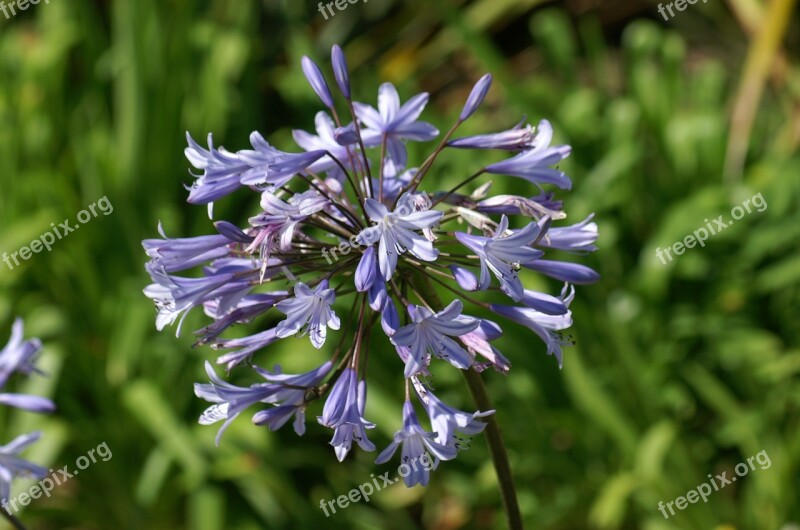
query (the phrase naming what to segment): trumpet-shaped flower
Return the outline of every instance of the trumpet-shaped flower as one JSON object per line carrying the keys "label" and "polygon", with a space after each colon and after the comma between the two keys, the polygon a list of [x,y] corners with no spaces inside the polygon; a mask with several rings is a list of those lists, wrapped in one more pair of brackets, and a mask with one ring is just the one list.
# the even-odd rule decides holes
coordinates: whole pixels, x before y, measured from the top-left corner
{"label": "trumpet-shaped flower", "polygon": [[401,106],[399,94],[392,83],[383,83],[379,89],[378,100],[378,109],[362,103],[355,103],[356,115],[368,128],[364,136],[373,140],[377,137],[385,139],[389,158],[396,164],[405,167],[407,159],[407,152],[402,140],[428,141],[438,136],[439,132],[434,126],[426,122],[417,121],[428,102],[429,95],[426,93],[418,94]]}
{"label": "trumpet-shaped flower", "polygon": [[413,197],[406,195],[399,200],[397,209],[392,212],[384,205],[373,199],[367,199],[365,206],[367,214],[371,220],[377,223],[375,227],[364,229],[358,236],[358,242],[363,245],[370,245],[378,238],[378,260],[381,274],[387,282],[392,276],[396,268],[399,255],[407,252],[424,261],[434,261],[438,255],[438,251],[434,249],[432,243],[413,231],[430,228],[436,225],[442,217],[442,212],[434,210],[416,211],[413,201]]}
{"label": "trumpet-shaped flower", "polygon": [[[210,363],[206,362],[206,371],[211,383],[196,383],[194,387],[196,396],[214,404],[204,411],[199,420],[199,424],[208,425],[223,421],[215,441],[218,446],[222,436],[232,421],[248,408],[258,403],[274,404],[293,407],[293,413],[297,412],[297,408],[304,403],[306,391],[320,382],[330,371],[332,364],[328,361],[316,369],[306,373],[297,375],[282,374],[279,369],[274,373],[258,368],[257,372],[268,382],[254,384],[248,387],[240,387],[226,382],[218,377]],[[303,415],[299,414],[294,428],[298,435],[303,435],[305,428]],[[263,413],[252,418],[257,423],[265,423]],[[274,428],[276,429],[283,425],[285,420]]]}
{"label": "trumpet-shaped flower", "polygon": [[492,415],[496,411],[492,410],[483,412],[477,411],[473,413],[468,413],[454,408],[441,401],[434,393],[416,378],[412,378],[415,390],[429,417],[433,431],[437,434],[436,441],[441,444],[453,446],[460,450],[461,442],[456,434],[457,432],[467,435],[476,435],[483,431],[487,424],[479,419]]}
{"label": "trumpet-shaped flower", "polygon": [[477,236],[456,231],[456,238],[476,254],[480,260],[480,268],[479,289],[483,290],[488,288],[490,282],[489,271],[495,274],[500,282],[502,291],[515,301],[519,301],[523,294],[523,288],[518,276],[518,271],[521,263],[531,262],[544,254],[540,251],[529,246],[540,237],[541,229],[534,221],[522,229],[507,235],[508,227],[508,218],[504,215],[494,235],[490,237]]}
{"label": "trumpet-shaped flower", "polygon": [[280,311],[287,315],[287,318],[279,323],[276,329],[276,337],[283,338],[291,336],[301,332],[309,335],[311,341],[315,348],[320,349],[326,340],[328,326],[335,331],[339,329],[341,323],[331,307],[335,299],[335,290],[328,288],[328,280],[324,280],[312,291],[305,283],[299,282],[295,285],[294,298],[289,298],[277,303],[275,307]]}
{"label": "trumpet-shaped flower", "polygon": [[432,354],[449,362],[460,369],[468,369],[471,364],[472,360],[468,353],[455,341],[451,337],[458,337],[468,333],[478,327],[479,323],[477,319],[462,316],[463,305],[460,300],[454,300],[442,311],[435,313],[426,308],[418,306],[409,306],[409,314],[412,319],[412,323],[399,329],[392,337],[392,341],[398,346],[407,346],[410,350],[410,357],[406,365],[404,376],[409,377],[419,371],[427,365],[428,354]]}
{"label": "trumpet-shaped flower", "polygon": [[426,453],[430,453],[438,459],[446,461],[455,458],[457,454],[457,447],[438,442],[436,434],[424,430],[418,420],[411,402],[407,400],[403,407],[403,427],[395,433],[393,441],[380,453],[375,462],[379,465],[390,460],[400,446],[401,448],[401,463],[407,465],[411,470],[403,479],[408,488],[418,484],[425,486],[428,484],[430,475],[429,469],[419,464]]}

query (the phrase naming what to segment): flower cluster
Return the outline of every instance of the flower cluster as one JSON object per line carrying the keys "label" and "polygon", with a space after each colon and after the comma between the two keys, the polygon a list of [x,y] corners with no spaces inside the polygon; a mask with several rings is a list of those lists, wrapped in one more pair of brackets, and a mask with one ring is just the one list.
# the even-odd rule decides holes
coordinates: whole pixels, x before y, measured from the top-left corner
{"label": "flower cluster", "polygon": [[[11,482],[15,476],[27,476],[41,479],[48,475],[48,470],[20,458],[18,454],[41,437],[41,432],[31,432],[17,437],[9,443],[0,447],[0,501],[4,502],[9,499]],[[40,372],[33,363],[43,344],[37,339],[23,341],[23,322],[18,318],[13,325],[11,338],[6,346],[0,352],[0,391],[4,388],[10,377],[16,373],[28,374]],[[13,393],[0,392],[0,404],[39,413],[51,413],[56,409],[52,401],[44,397]]]}
{"label": "flower cluster", "polygon": [[[260,194],[260,207],[244,229],[224,220],[215,222],[215,235],[171,240],[159,226],[162,238],[142,242],[150,259],[146,267],[154,283],[143,291],[158,306],[157,329],[184,319],[193,308],[201,307],[214,322],[196,332],[199,343],[224,351],[217,361],[229,370],[242,364],[252,367],[261,381],[244,388],[222,381],[208,363],[209,383],[196,385],[196,395],[212,404],[199,419],[203,425],[223,421],[216,440],[237,416],[255,404],[262,407],[251,420],[274,431],[291,419],[299,436],[305,432],[305,410],[316,400],[325,399],[318,423],[333,430],[331,445],[342,461],[355,443],[366,452],[376,449],[367,432],[375,426],[365,418],[367,391],[365,376],[371,337],[381,363],[390,362],[386,351],[394,351],[402,364],[406,388],[402,427],[377,461],[386,462],[401,444],[403,460],[417,458],[426,450],[441,460],[451,460],[465,444],[462,436],[480,433],[486,424],[479,419],[494,411],[462,412],[440,401],[426,382],[430,365],[438,358],[462,370],[491,368],[506,374],[512,363],[491,343],[503,334],[500,326],[490,319],[465,314],[466,306],[524,325],[539,336],[561,365],[565,331],[572,323],[573,284],[593,283],[599,276],[585,265],[543,258],[553,249],[580,254],[596,250],[597,226],[590,218],[570,226],[551,226],[567,216],[550,188],[571,189],[570,178],[554,166],[570,154],[569,145],[551,145],[553,130],[547,121],[484,135],[453,138],[455,131],[481,106],[493,79],[488,73],[475,84],[458,119],[427,158],[417,168],[410,165],[406,142],[429,142],[441,135],[435,126],[419,119],[429,99],[425,92],[403,102],[393,84],[385,83],[378,90],[377,107],[352,100],[349,71],[340,47],[332,47],[333,76],[344,102],[338,109],[329,85],[316,63],[304,56],[301,66],[312,88],[327,109],[315,115],[316,134],[299,130],[292,134],[300,152],[282,152],[254,131],[249,139],[253,148],[234,152],[215,146],[209,134],[207,150],[189,137],[186,156],[197,171],[187,202],[206,205],[213,219],[213,203],[243,188]],[[330,360],[309,372],[295,375],[253,366],[253,354],[280,340],[306,336],[317,350],[331,338],[336,344]],[[513,155],[483,167],[448,191],[426,188],[439,153],[459,149],[490,150]],[[466,193],[465,187],[490,175],[521,178],[531,184],[533,196],[489,195],[491,180]],[[234,324],[250,322],[274,310],[286,315],[276,326],[239,339],[222,339],[223,332]],[[525,288],[521,279],[532,270],[564,283],[558,297]],[[343,323],[334,310],[335,302],[351,296],[349,317]],[[406,484],[428,483],[427,470],[407,477]],[[419,422],[413,400],[428,414],[430,431]],[[203,265],[201,277],[181,277],[173,274]],[[446,306],[438,301],[440,292],[453,296]],[[489,300],[476,300],[477,291]]]}

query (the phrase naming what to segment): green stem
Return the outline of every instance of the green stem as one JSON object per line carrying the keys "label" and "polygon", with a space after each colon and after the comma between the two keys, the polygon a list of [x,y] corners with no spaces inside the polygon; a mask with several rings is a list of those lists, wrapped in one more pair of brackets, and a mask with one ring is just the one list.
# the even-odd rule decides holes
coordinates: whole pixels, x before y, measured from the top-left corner
{"label": "green stem", "polygon": [[[524,530],[513,478],[507,453],[496,418],[496,414],[492,414],[483,420],[488,424],[484,430],[500,488],[509,530]],[[477,407],[481,411],[494,410],[485,385],[480,374],[471,368],[463,371],[466,381]],[[423,274],[415,274],[412,281],[421,287],[420,291],[425,293],[426,299],[434,310],[440,310],[444,307],[429,277]]]}
{"label": "green stem", "polygon": [[[522,530],[523,526],[508,456],[496,418],[496,413],[486,417],[487,425],[485,432],[492,460],[498,478],[509,530]],[[482,378],[473,368],[463,371],[471,393],[479,410],[483,411],[492,410],[492,405]]]}

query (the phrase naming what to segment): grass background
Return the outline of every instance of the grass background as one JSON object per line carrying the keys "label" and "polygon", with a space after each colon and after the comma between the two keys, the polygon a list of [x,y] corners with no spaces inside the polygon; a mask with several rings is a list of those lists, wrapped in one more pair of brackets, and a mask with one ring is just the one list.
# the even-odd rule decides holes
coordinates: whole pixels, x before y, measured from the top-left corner
{"label": "grass background", "polygon": [[[570,529],[797,529],[800,482],[800,325],[800,154],[800,16],[790,0],[722,0],[692,5],[665,22],[654,5],[631,1],[450,0],[360,1],[326,22],[311,1],[130,1],[50,0],[0,24],[0,251],[12,252],[105,195],[115,208],[12,271],[0,265],[0,343],[18,314],[46,345],[41,364],[51,376],[16,382],[14,388],[52,396],[60,410],[49,418],[3,411],[3,441],[34,427],[46,432],[27,457],[61,468],[104,441],[114,453],[20,514],[31,529],[143,529],[372,528],[496,529],[504,526],[498,490],[482,436],[455,461],[441,465],[428,489],[393,487],[326,520],[318,500],[336,497],[396,465],[373,466],[374,454],[359,452],[340,465],[327,444],[331,433],[312,423],[301,440],[289,428],[273,434],[238,420],[215,449],[214,430],[195,424],[203,405],[191,391],[212,351],[191,348],[191,337],[155,332],[153,307],[140,291],[148,282],[140,240],[155,236],[158,219],[174,236],[210,233],[204,209],[186,205],[187,163],[183,156],[185,130],[202,139],[209,130],[229,149],[246,148],[249,131],[257,129],[288,150],[291,128],[311,129],[318,102],[302,76],[298,59],[308,53],[325,65],[330,43],[341,42],[350,62],[357,99],[373,102],[380,81],[394,81],[404,98],[423,89],[433,97],[424,117],[446,130],[475,80],[489,70],[496,80],[486,104],[464,131],[502,130],[526,115],[534,123],[546,117],[574,153],[562,166],[574,179],[574,191],[564,196],[572,221],[596,211],[600,251],[584,260],[603,275],[601,283],[579,289],[574,306],[576,347],[566,350],[563,371],[531,335],[511,326],[497,345],[513,361],[511,375],[485,374],[508,446],[527,528]],[[380,424],[372,440],[383,447],[400,422],[399,363],[386,349],[373,357],[368,417]],[[667,521],[657,511],[658,500],[668,501],[764,449],[773,462]],[[758,192],[769,204],[665,267],[654,254]],[[257,363],[305,370],[317,359],[305,342],[291,342],[258,354]],[[445,189],[486,161],[483,154],[459,152],[443,156],[436,175]],[[467,389],[454,369],[435,374],[440,397],[469,409]],[[218,205],[219,217],[242,222],[257,204],[252,195],[241,193]],[[495,191],[523,191],[518,183],[496,182]],[[204,322],[199,312],[188,319],[187,330]]]}

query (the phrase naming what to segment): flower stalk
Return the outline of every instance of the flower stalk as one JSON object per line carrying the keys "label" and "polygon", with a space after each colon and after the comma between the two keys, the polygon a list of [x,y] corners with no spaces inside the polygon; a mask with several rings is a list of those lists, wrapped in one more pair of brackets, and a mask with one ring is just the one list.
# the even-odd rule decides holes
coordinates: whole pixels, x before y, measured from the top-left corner
{"label": "flower stalk", "polygon": [[[509,530],[522,530],[523,526],[513,477],[507,452],[496,417],[493,413],[482,420],[486,423],[485,434],[490,454],[497,478]],[[485,384],[480,373],[472,368],[462,371],[473,399],[478,410],[488,411],[494,409]],[[432,308],[440,311],[444,306],[428,276],[422,275],[416,275],[415,280],[426,295]]]}

